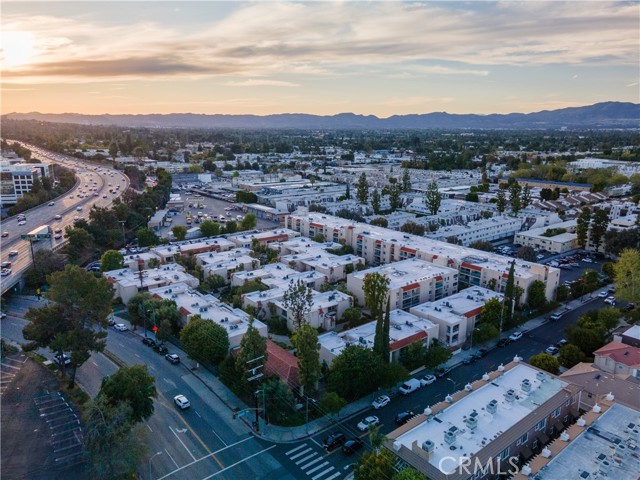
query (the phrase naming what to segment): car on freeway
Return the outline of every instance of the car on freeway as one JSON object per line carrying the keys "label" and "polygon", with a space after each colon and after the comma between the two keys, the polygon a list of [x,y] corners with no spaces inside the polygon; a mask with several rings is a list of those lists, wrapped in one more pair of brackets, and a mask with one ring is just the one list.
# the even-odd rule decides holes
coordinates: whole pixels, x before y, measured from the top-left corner
{"label": "car on freeway", "polygon": [[559,350],[556,346],[552,345],[551,345],[546,348],[545,353],[552,355],[558,354]]}
{"label": "car on freeway", "polygon": [[56,228],[55,230],[54,228],[54,233],[62,233],[62,229],[60,228]]}
{"label": "car on freeway", "polygon": [[411,411],[404,411],[399,413],[395,416],[394,421],[397,425],[403,425],[409,421],[409,420],[415,416],[415,414]]}
{"label": "car on freeway", "polygon": [[17,256],[19,252],[15,250],[11,250],[13,251],[10,251],[8,255],[9,255],[9,257]]}
{"label": "car on freeway", "polygon": [[357,426],[358,429],[363,432],[369,429],[370,427],[375,426],[380,424],[380,419],[376,416],[368,416],[358,423]]}
{"label": "car on freeway", "polygon": [[150,347],[154,347],[156,344],[156,343],[152,338],[148,337],[143,337],[142,342],[144,344]]}
{"label": "car on freeway", "polygon": [[180,357],[176,354],[166,354],[165,357],[166,360],[173,364],[177,364],[180,363]]}
{"label": "car on freeway", "polygon": [[598,299],[599,298],[603,298],[604,299],[608,297],[609,295],[608,291],[602,291],[597,294]]}
{"label": "car on freeway", "polygon": [[57,233],[53,235],[55,240],[59,240],[63,237],[61,233]]}
{"label": "car on freeway", "polygon": [[346,441],[343,445],[342,450],[345,455],[350,455],[355,453],[360,450],[363,446],[363,441],[357,438],[353,438],[355,439],[350,439]]}
{"label": "car on freeway", "polygon": [[502,338],[497,342],[497,346],[500,347],[504,347],[508,345],[512,341],[508,338]]}
{"label": "car on freeway", "polygon": [[177,406],[182,410],[188,409],[191,406],[189,401],[185,395],[179,394],[174,397],[174,401]]}
{"label": "car on freeway", "polygon": [[1,237],[2,235],[2,238],[8,237],[9,236],[9,232],[2,232]]}
{"label": "car on freeway", "polygon": [[11,274],[11,269],[6,268],[2,268],[0,271],[0,275],[4,277],[5,276],[7,276]]}
{"label": "car on freeway", "polygon": [[58,214],[53,217],[57,220],[63,219],[62,218],[62,216]]}
{"label": "car on freeway", "polygon": [[335,432],[324,438],[323,442],[323,446],[327,451],[331,451],[338,447],[342,446],[346,441],[346,436],[341,432]]}
{"label": "car on freeway", "polygon": [[390,397],[386,395],[382,395],[375,399],[372,403],[373,408],[377,410],[389,404],[390,402]]}
{"label": "car on freeway", "polygon": [[13,263],[9,261],[5,261],[0,264],[0,268],[4,269],[7,268],[11,268],[12,264]]}
{"label": "car on freeway", "polygon": [[118,323],[113,327],[118,331],[127,331],[127,327],[123,324],[122,323]]}
{"label": "car on freeway", "polygon": [[18,226],[21,226],[26,225],[27,221],[26,223],[26,220],[22,220],[18,221]]}
{"label": "car on freeway", "polygon": [[435,376],[431,374],[428,374],[423,377],[420,380],[422,386],[430,385],[436,381],[436,377]]}
{"label": "car on freeway", "polygon": [[484,357],[488,354],[488,349],[486,348],[480,348],[474,355],[475,359],[480,359]]}
{"label": "car on freeway", "polygon": [[514,332],[508,337],[510,341],[516,341],[522,338],[523,335],[522,332],[517,331],[515,332]]}

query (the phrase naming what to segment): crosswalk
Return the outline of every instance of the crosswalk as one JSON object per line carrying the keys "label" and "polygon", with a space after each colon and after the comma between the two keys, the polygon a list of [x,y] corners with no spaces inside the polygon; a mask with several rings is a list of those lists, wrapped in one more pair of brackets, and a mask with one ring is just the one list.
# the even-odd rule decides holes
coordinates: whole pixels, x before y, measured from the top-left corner
{"label": "crosswalk", "polygon": [[327,461],[323,451],[319,451],[313,446],[305,443],[285,452],[285,455],[312,480],[334,480],[341,476],[342,472],[339,471]]}

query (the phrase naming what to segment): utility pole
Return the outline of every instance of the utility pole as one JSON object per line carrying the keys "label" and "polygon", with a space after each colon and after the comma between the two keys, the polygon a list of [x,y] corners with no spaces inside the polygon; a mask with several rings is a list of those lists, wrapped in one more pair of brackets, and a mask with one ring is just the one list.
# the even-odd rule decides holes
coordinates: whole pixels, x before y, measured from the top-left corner
{"label": "utility pole", "polygon": [[123,245],[127,244],[126,243],[126,238],[125,233],[124,226],[126,222],[127,221],[121,220],[118,222],[122,225],[121,226],[123,241]]}
{"label": "utility pole", "polygon": [[[262,369],[265,363],[256,363],[264,360],[264,356],[260,356],[250,360],[246,362],[245,366],[249,367],[244,371],[247,373],[251,372],[251,376],[247,379],[248,383],[259,379],[265,375],[261,372],[258,372],[258,370]],[[256,391],[254,398],[255,398],[255,410],[256,414],[255,423],[256,432],[259,432],[259,414],[258,395],[259,391]],[[263,391],[263,399],[264,397],[264,389]]]}

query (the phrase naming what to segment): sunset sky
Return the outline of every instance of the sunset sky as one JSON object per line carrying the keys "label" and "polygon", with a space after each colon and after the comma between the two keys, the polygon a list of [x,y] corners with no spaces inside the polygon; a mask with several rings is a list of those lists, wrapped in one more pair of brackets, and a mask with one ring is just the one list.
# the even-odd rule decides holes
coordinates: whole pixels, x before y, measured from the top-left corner
{"label": "sunset sky", "polygon": [[293,112],[329,115],[344,112],[382,116],[439,111],[454,113],[490,113],[527,112],[590,104],[609,100],[639,102],[640,4],[636,2],[573,1],[569,2],[356,2],[350,1],[276,2],[163,2],[14,2],[2,0],[2,113],[38,111],[48,113],[73,112],[91,114],[151,113],[264,114]]}

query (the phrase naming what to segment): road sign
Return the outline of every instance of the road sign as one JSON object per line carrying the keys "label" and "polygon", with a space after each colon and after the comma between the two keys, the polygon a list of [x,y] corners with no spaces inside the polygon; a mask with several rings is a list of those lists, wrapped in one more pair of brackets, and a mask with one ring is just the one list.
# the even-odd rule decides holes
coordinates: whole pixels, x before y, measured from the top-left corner
{"label": "road sign", "polygon": [[26,234],[21,235],[21,239],[26,240],[36,240],[47,239],[51,239],[52,235],[49,233],[45,233],[47,234],[38,234],[34,235]]}

